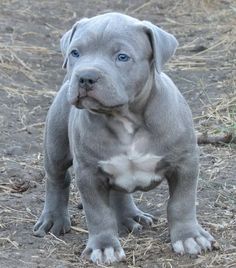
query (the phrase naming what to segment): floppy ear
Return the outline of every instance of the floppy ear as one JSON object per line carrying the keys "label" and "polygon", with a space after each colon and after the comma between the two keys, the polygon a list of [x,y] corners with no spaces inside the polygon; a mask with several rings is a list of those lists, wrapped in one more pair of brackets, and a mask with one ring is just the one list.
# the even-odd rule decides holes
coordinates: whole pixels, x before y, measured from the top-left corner
{"label": "floppy ear", "polygon": [[142,22],[148,35],[149,35],[151,44],[152,46],[154,61],[155,66],[158,73],[160,73],[162,69],[164,64],[168,61],[171,56],[173,56],[178,45],[178,42],[175,37],[171,34],[170,34],[151,23],[147,21]]}
{"label": "floppy ear", "polygon": [[63,63],[62,68],[66,68],[68,59],[68,55],[67,52],[69,45],[71,42],[75,32],[80,24],[88,20],[87,18],[84,18],[79,21],[76,22],[70,30],[65,33],[62,37],[60,41],[60,46],[62,54],[64,58],[64,62]]}

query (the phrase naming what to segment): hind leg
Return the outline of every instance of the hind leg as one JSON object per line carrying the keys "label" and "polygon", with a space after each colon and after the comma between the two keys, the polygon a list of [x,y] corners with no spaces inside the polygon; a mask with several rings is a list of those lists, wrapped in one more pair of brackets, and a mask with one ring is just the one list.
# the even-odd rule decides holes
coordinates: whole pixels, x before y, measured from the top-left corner
{"label": "hind leg", "polygon": [[62,234],[70,230],[70,218],[68,212],[69,186],[70,186],[70,175],[67,169],[72,165],[72,161],[69,149],[68,130],[68,119],[70,107],[66,100],[66,86],[60,90],[49,111],[46,124],[46,128],[44,140],[44,165],[47,179],[46,184],[46,194],[44,207],[42,213],[34,227],[34,235],[42,237],[49,231],[56,235]]}
{"label": "hind leg", "polygon": [[143,226],[151,226],[153,223],[154,216],[148,213],[146,213],[142,211],[136,206],[134,202],[131,194],[123,193],[121,192],[111,191],[110,198],[111,205],[115,212],[118,224],[119,230],[121,233],[125,231],[134,232],[138,232],[142,230]]}

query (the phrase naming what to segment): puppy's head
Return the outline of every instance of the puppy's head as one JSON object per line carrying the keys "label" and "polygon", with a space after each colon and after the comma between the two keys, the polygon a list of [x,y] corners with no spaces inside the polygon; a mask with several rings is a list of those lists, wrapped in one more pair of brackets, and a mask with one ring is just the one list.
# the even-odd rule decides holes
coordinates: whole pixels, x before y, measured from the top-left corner
{"label": "puppy's head", "polygon": [[88,19],[83,19],[77,22],[61,39],[61,49],[64,56],[64,62],[63,67],[67,68],[69,83],[68,99],[71,104],[79,108],[85,108],[91,111],[98,112],[106,112],[125,105],[132,103],[141,98],[149,93],[152,86],[154,70],[161,72],[162,66],[173,54],[177,46],[177,42],[175,38],[149,22],[143,21],[143,22],[128,16],[117,13],[109,13]]}

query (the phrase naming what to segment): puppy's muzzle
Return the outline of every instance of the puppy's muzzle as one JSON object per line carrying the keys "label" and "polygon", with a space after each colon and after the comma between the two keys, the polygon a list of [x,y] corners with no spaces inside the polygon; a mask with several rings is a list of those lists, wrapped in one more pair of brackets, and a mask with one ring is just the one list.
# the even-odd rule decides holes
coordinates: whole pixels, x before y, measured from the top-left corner
{"label": "puppy's muzzle", "polygon": [[90,91],[94,89],[95,82],[96,83],[99,79],[99,73],[97,71],[93,70],[83,70],[85,71],[81,71],[78,75],[79,86],[79,90],[81,88],[85,90],[86,91]]}
{"label": "puppy's muzzle", "polygon": [[69,87],[68,98],[69,102],[73,105],[77,106],[77,105],[81,100],[82,99],[88,97],[92,97],[92,91],[94,91],[97,85],[97,83],[101,77],[101,75],[99,71],[95,69],[91,68],[86,68],[86,69],[78,71],[73,74],[72,75]]}

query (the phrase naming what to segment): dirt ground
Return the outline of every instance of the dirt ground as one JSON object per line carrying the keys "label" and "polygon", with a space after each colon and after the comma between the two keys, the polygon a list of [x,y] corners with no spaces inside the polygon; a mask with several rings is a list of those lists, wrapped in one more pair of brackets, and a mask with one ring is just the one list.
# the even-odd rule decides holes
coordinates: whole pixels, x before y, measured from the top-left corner
{"label": "dirt ground", "polygon": [[[65,1],[47,0],[36,1],[30,0],[0,0],[0,129],[1,133],[0,152],[0,268],[38,267],[95,267],[79,257],[85,246],[87,238],[84,211],[77,208],[80,198],[73,182],[69,208],[72,218],[73,228],[71,232],[59,238],[49,234],[44,238],[34,237],[32,233],[33,226],[42,209],[44,200],[44,173],[42,165],[42,141],[45,117],[54,96],[59,88],[65,74],[61,67],[63,61],[59,47],[59,38],[77,19],[111,11],[120,11],[142,19],[149,20],[175,35],[180,43],[175,57],[166,65],[166,70],[186,98],[193,112],[197,132],[218,135],[231,132],[235,136],[236,128],[236,58],[236,2],[232,0],[206,0],[148,1],[138,0],[120,1],[97,0],[91,1],[69,0]],[[236,268],[236,248],[235,209],[236,190],[235,186],[236,170],[236,144],[200,145],[201,153],[200,159],[201,169],[199,181],[197,206],[199,222],[214,235],[220,245],[220,250],[206,253],[196,258],[175,255],[171,249],[166,220],[166,205],[168,198],[168,189],[165,183],[147,194],[136,193],[135,198],[138,205],[144,210],[158,216],[158,220],[152,228],[143,230],[139,236],[131,234],[120,238],[128,260],[116,267],[219,267]]]}

